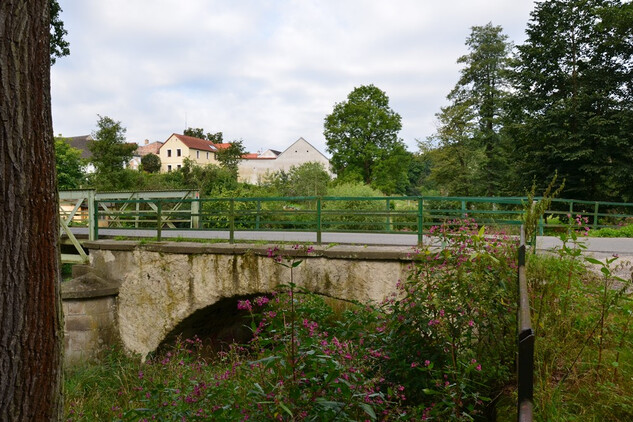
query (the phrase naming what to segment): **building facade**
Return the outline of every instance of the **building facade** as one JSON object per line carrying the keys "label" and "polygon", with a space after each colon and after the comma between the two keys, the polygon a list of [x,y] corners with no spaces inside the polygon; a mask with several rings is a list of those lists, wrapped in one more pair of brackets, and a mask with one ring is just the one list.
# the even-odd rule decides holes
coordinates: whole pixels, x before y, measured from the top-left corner
{"label": "building facade", "polygon": [[264,180],[267,175],[280,171],[289,171],[291,167],[301,165],[310,162],[317,162],[323,164],[326,171],[331,174],[329,159],[303,138],[301,137],[282,152],[272,150],[268,150],[260,154],[245,154],[238,167],[239,177],[239,181],[256,184]]}
{"label": "building facade", "polygon": [[161,172],[170,172],[182,168],[186,157],[196,164],[203,166],[209,164],[214,164],[219,165],[216,156],[218,150],[213,142],[197,138],[173,133],[159,149],[158,154],[161,160]]}

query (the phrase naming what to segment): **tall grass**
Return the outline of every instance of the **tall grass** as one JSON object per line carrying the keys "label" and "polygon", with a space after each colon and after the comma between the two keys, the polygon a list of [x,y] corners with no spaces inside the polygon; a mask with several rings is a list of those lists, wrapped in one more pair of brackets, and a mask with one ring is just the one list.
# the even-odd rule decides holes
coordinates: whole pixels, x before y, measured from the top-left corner
{"label": "tall grass", "polygon": [[[235,305],[249,313],[244,322],[254,335],[248,344],[232,344],[227,350],[210,356],[199,339],[185,339],[143,364],[115,350],[105,354],[101,365],[75,368],[66,375],[66,416],[69,421],[117,420],[314,421],[399,420],[512,420],[516,418],[515,368],[516,338],[516,241],[497,233],[491,237],[472,220],[433,228],[435,234],[442,237],[447,247],[441,250],[422,249],[414,252],[415,261],[406,280],[399,281],[398,290],[382,304],[344,304],[296,289],[291,272],[303,262],[274,247],[268,256],[288,269],[290,278],[281,281],[278,293],[240,301]],[[602,261],[584,261],[577,237],[570,237],[556,254],[529,256],[527,272],[536,338],[535,375],[535,406],[537,421],[591,420],[633,420],[633,341],[630,281],[616,276],[617,257]]]}

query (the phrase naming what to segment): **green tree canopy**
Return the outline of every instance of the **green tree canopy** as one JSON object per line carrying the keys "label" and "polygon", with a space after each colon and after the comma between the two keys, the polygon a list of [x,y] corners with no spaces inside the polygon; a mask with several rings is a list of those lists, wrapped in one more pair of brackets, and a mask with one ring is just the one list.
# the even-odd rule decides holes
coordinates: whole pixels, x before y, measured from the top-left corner
{"label": "green tree canopy", "polygon": [[208,197],[212,195],[234,190],[238,187],[234,172],[213,164],[209,164],[205,166],[200,166],[186,157],[183,162],[183,167],[175,173],[182,173],[183,177],[183,184],[186,188],[198,190],[203,197]]}
{"label": "green tree canopy", "polygon": [[60,18],[60,14],[62,10],[57,0],[49,0],[50,26],[50,53],[51,65],[55,64],[57,58],[61,58],[70,54],[69,43],[65,38],[67,31],[64,27],[63,21]]}
{"label": "green tree canopy", "polygon": [[112,189],[117,187],[117,174],[123,170],[126,164],[132,157],[134,152],[137,148],[136,144],[125,143],[125,134],[126,130],[119,121],[116,121],[106,116],[98,116],[97,129],[92,135],[94,140],[88,145],[92,155],[91,161],[94,165],[96,170],[96,177],[95,181],[98,186],[103,189]]}
{"label": "green tree canopy", "polygon": [[232,172],[235,176],[237,178],[239,162],[246,151],[243,145],[243,140],[230,142],[228,148],[219,148],[216,154],[216,158],[219,162],[222,167]]}
{"label": "green tree canopy", "polygon": [[633,87],[633,3],[616,0],[553,0],[537,3],[526,32],[528,37],[525,43],[518,47],[518,57],[514,81],[517,94],[514,104],[514,120],[518,123],[510,129],[518,142],[517,161],[521,166],[524,187],[528,187],[534,178],[541,190],[556,171],[565,181],[565,196],[581,199],[633,200],[632,184],[633,178]]}
{"label": "green tree canopy", "polygon": [[83,169],[84,163],[81,157],[81,150],[71,147],[69,143],[63,138],[55,138],[55,158],[58,186],[58,190],[76,189],[81,187],[86,181],[86,177]]}
{"label": "green tree canopy", "polygon": [[[401,128],[401,117],[389,107],[389,99],[385,93],[373,85],[356,87],[348,96],[346,101],[335,104],[333,112],[324,119],[324,135],[326,139],[327,151],[332,154],[331,165],[338,178],[342,180],[358,180],[375,186],[402,185],[399,181],[391,183],[384,180],[385,177],[397,179],[403,175],[399,172],[385,172],[381,169],[378,179],[376,171],[381,162],[395,155],[402,156],[406,150],[403,143],[397,136]],[[406,178],[406,165],[404,174]]]}
{"label": "green tree canopy", "polygon": [[509,91],[508,72],[510,60],[511,46],[501,28],[488,23],[484,26],[474,26],[465,42],[470,52],[456,61],[464,66],[459,80],[447,97],[451,104],[441,109],[437,116],[439,125],[436,133],[430,138],[440,150],[434,153],[432,176],[445,193],[453,195],[497,195],[505,189],[508,174],[507,143],[501,134],[502,118],[505,114],[506,101]]}
{"label": "green tree canopy", "polygon": [[144,155],[141,159],[142,170],[149,173],[156,173],[160,172],[161,165],[161,161],[159,156],[150,152],[149,154]]}
{"label": "green tree canopy", "polygon": [[223,132],[211,133],[210,132],[205,134],[204,128],[192,128],[190,127],[185,130],[183,134],[187,136],[197,137],[195,138],[203,139],[219,144],[223,143]]}

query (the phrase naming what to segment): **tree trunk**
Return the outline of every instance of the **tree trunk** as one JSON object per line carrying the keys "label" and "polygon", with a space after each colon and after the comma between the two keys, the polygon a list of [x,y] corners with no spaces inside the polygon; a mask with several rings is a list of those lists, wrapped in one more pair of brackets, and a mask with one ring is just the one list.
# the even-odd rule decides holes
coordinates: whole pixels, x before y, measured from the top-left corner
{"label": "tree trunk", "polygon": [[0,0],[0,184],[2,191],[0,209],[0,421],[33,421],[60,420],[62,411],[61,380],[61,353],[62,341],[60,293],[57,194],[50,96],[49,0]]}

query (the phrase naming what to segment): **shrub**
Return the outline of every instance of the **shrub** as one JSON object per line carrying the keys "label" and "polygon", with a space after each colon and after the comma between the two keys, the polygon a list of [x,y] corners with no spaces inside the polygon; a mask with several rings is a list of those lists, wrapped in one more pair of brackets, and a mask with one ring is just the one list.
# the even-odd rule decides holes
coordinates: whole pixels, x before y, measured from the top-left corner
{"label": "shrub", "polygon": [[456,227],[454,222],[444,227],[433,227],[430,232],[441,237],[448,247],[440,251],[422,250],[408,278],[399,283],[398,292],[385,304],[384,345],[390,360],[385,370],[391,382],[404,384],[410,400],[416,404],[416,413],[421,417],[431,416],[440,419],[468,420],[491,410],[485,408],[510,379],[513,370],[516,323],[516,287],[516,245],[507,238],[486,236],[483,227],[479,229],[472,219]]}

